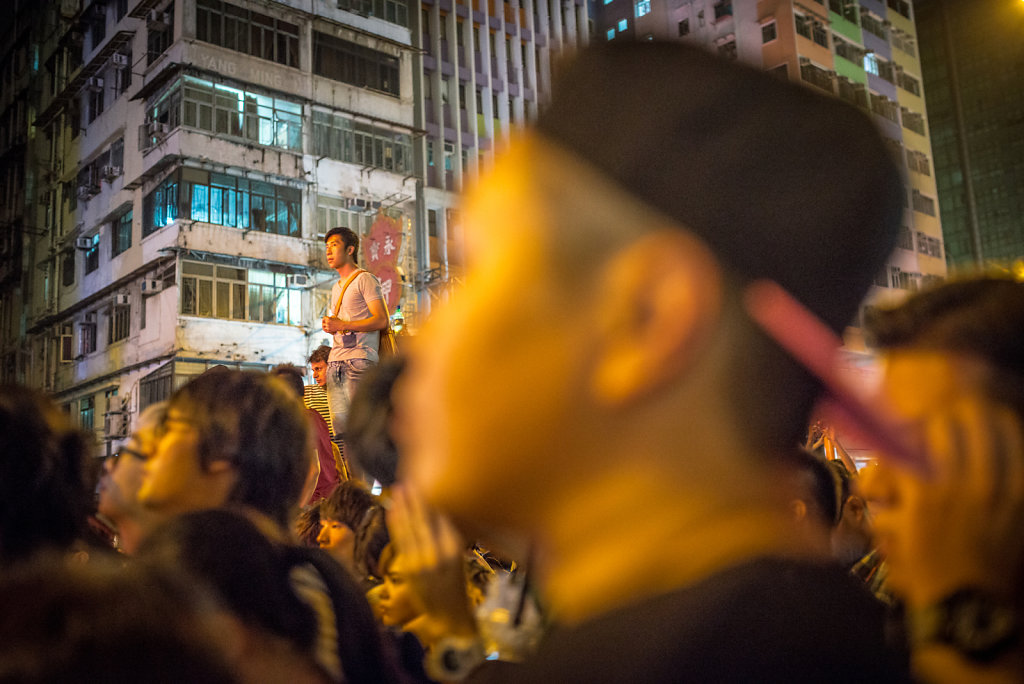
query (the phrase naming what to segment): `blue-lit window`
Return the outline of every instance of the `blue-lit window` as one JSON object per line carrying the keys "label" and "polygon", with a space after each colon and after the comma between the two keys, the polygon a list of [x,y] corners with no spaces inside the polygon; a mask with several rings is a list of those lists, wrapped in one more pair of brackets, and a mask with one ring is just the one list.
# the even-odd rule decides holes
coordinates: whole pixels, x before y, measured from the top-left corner
{"label": "blue-lit window", "polygon": [[91,246],[85,251],[85,273],[90,273],[94,271],[98,268],[99,260],[99,248],[100,238],[98,233],[91,237]]}
{"label": "blue-lit window", "polygon": [[131,246],[133,213],[130,209],[113,222],[112,230],[111,234],[112,238],[111,248],[112,256],[116,256],[123,252]]}
{"label": "blue-lit window", "polygon": [[615,36],[616,32],[614,28],[607,30],[607,40],[612,40]]}
{"label": "blue-lit window", "polygon": [[864,68],[866,71],[875,75],[879,75],[879,67],[878,62],[874,54],[870,53],[866,53],[864,59]]}
{"label": "blue-lit window", "polygon": [[153,191],[144,198],[143,205],[144,213],[142,231],[142,236],[146,237],[165,225],[170,225],[179,215],[178,199],[179,195],[179,174],[175,171]]}
{"label": "blue-lit window", "polygon": [[651,12],[651,4],[650,0],[639,0],[635,6],[635,14],[637,18],[644,16]]}
{"label": "blue-lit window", "polygon": [[623,19],[618,22],[618,32],[621,33],[627,31],[628,23],[626,19]]}

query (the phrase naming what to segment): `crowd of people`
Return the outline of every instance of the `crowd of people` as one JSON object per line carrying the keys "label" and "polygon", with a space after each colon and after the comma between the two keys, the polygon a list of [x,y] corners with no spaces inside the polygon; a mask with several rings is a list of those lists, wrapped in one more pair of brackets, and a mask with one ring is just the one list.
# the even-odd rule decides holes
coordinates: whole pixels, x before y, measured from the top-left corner
{"label": "crowd of people", "polygon": [[[1019,681],[1024,679],[1024,344],[1024,283],[978,274],[922,291],[893,307],[868,310],[863,325],[883,364],[878,397],[865,402],[830,369],[831,355],[897,240],[905,199],[899,174],[871,120],[842,102],[676,43],[642,42],[587,47],[562,67],[559,86],[533,129],[514,140],[464,200],[470,285],[431,317],[404,357],[378,358],[374,348],[388,315],[375,280],[357,267],[358,235],[334,229],[327,236],[328,262],[340,275],[323,328],[335,341],[308,358],[316,383],[304,388],[305,369],[285,364],[265,374],[212,367],[136,417],[132,435],[97,470],[88,439],[47,396],[23,387],[0,387],[0,682],[758,682]],[[860,467],[835,445],[833,427],[875,446],[872,463]],[[824,428],[811,411],[823,396],[832,410]]]}

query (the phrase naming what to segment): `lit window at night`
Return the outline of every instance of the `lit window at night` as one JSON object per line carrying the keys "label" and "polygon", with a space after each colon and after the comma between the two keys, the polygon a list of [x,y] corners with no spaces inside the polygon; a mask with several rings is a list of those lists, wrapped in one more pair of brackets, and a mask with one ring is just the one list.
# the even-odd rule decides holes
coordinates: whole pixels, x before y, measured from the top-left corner
{"label": "lit window at night", "polygon": [[619,21],[618,26],[618,32],[622,33],[626,31],[628,26],[628,23],[626,19],[623,19]]}
{"label": "lit window at night", "polygon": [[614,28],[607,30],[607,40],[612,40],[615,36],[615,30]]}
{"label": "lit window at night", "polygon": [[650,0],[640,0],[636,3],[635,10],[635,14],[637,18],[644,16],[650,13],[651,9],[651,4]]}

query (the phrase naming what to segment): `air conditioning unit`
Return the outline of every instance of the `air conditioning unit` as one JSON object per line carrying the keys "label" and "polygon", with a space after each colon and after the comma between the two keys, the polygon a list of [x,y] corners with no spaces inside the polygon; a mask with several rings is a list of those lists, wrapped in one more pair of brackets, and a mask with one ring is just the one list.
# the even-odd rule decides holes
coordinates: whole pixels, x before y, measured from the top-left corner
{"label": "air conditioning unit", "polygon": [[170,24],[170,17],[169,13],[156,10],[150,10],[147,16],[147,28],[150,30],[161,30],[167,28]]}
{"label": "air conditioning unit", "polygon": [[101,168],[101,175],[106,181],[111,181],[122,174],[122,168],[118,166],[108,165]]}
{"label": "air conditioning unit", "polygon": [[113,66],[121,68],[129,66],[128,55],[121,53],[115,53],[111,59]]}
{"label": "air conditioning unit", "polygon": [[143,296],[151,296],[163,290],[163,281],[156,279],[144,279],[141,284],[141,291]]}
{"label": "air conditioning unit", "polygon": [[156,121],[151,121],[147,126],[147,134],[158,137],[165,137],[169,131],[169,127],[167,123]]}
{"label": "air conditioning unit", "polygon": [[75,241],[75,247],[82,250],[90,250],[93,246],[93,237],[78,237]]}
{"label": "air conditioning unit", "polygon": [[[128,437],[128,417],[126,413],[122,412],[111,413],[109,412],[104,415],[104,431],[106,440],[121,439]],[[117,398],[113,396],[111,399]]]}
{"label": "air conditioning unit", "polygon": [[115,294],[112,299],[112,305],[116,307],[119,306],[130,306],[130,296],[126,294]]}
{"label": "air conditioning unit", "polygon": [[94,312],[90,312],[85,314],[84,314],[82,323],[84,324],[91,325],[95,324],[97,320],[97,314]]}
{"label": "air conditioning unit", "polygon": [[102,77],[94,76],[87,79],[86,84],[86,88],[93,91],[98,91],[103,89],[104,85],[104,80]]}
{"label": "air conditioning unit", "polygon": [[118,414],[127,412],[128,406],[128,395],[115,395],[107,397],[107,406],[106,415],[113,414]]}
{"label": "air conditioning unit", "polygon": [[294,288],[303,288],[309,286],[310,277],[303,274],[289,274],[286,280],[287,287]]}
{"label": "air conditioning unit", "polygon": [[93,196],[98,193],[94,185],[88,184],[78,186],[77,198],[81,200],[87,200]]}

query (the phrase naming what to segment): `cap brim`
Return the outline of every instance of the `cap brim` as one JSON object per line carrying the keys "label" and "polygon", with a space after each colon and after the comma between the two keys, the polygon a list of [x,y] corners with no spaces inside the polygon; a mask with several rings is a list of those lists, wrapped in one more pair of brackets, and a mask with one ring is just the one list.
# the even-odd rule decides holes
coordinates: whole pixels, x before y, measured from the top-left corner
{"label": "cap brim", "polygon": [[881,456],[887,457],[922,472],[928,472],[929,466],[925,453],[910,444],[888,417],[869,403],[852,387],[847,384],[837,371],[836,355],[843,342],[835,333],[777,283],[769,280],[758,280],[749,285],[744,294],[744,303],[748,314],[755,323],[793,358],[817,378],[822,384],[826,393],[820,410],[842,430],[878,451]]}

